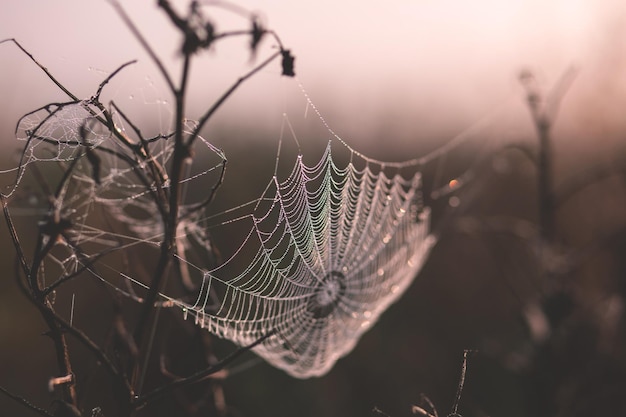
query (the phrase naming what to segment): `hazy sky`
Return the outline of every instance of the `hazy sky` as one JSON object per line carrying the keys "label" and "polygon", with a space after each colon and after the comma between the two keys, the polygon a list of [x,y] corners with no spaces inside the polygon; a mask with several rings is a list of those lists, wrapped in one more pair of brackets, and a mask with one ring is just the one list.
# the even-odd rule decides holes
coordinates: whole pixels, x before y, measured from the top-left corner
{"label": "hazy sky", "polygon": [[[295,52],[298,77],[335,130],[352,137],[367,136],[397,126],[397,135],[407,138],[439,132],[447,134],[468,125],[513,96],[514,101],[521,94],[516,76],[522,68],[531,67],[548,87],[568,68],[575,65],[580,71],[567,103],[570,114],[588,114],[602,108],[602,117],[620,126],[618,108],[624,104],[626,64],[626,3],[622,0],[467,0],[311,1],[256,0],[236,2],[241,6],[261,12],[267,25],[278,32],[284,44]],[[89,96],[103,77],[123,62],[137,57],[148,66],[150,62],[106,0],[5,0],[0,3],[0,38],[17,37],[34,55],[80,95]],[[0,91],[10,107],[3,110],[2,127],[26,111],[56,96],[56,91],[12,45],[0,45],[1,68]],[[234,116],[245,114],[235,122],[278,120],[286,102],[282,90],[277,63],[238,93],[224,114]],[[247,68],[247,55],[225,45],[214,50],[194,74],[194,99],[201,103]],[[130,15],[169,66],[177,63],[176,37],[153,1],[123,2]],[[132,97],[151,104],[168,96],[158,85],[156,74],[140,68],[122,77],[109,93],[116,99]],[[237,22],[219,15],[215,17],[218,29]],[[169,117],[162,105],[156,110],[160,117]],[[267,54],[273,42],[263,44]],[[225,60],[216,66],[212,58]]]}

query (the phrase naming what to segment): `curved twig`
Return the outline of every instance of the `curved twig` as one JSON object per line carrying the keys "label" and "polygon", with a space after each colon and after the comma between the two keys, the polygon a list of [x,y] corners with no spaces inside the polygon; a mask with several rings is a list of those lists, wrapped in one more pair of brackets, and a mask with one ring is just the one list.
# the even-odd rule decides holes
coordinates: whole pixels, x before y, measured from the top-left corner
{"label": "curved twig", "polygon": [[47,417],[53,417],[53,415],[41,408],[32,404],[22,397],[18,395],[12,393],[7,390],[0,385],[0,393],[2,393],[11,399],[18,403],[42,416]]}
{"label": "curved twig", "polygon": [[248,345],[239,348],[230,354],[218,363],[196,373],[188,377],[176,380],[169,384],[156,389],[153,391],[138,398],[135,404],[138,410],[153,400],[170,392],[179,388],[193,384],[200,381],[213,374],[223,369],[243,354],[260,344],[270,337],[275,335],[277,331],[270,331],[270,332]]}
{"label": "curved twig", "polygon": [[277,51],[260,64],[247,73],[242,76],[227,90],[221,96],[204,114],[199,120],[188,140],[187,144],[191,146],[198,136],[204,126],[215,112],[243,82],[250,78],[282,54],[282,51]]}

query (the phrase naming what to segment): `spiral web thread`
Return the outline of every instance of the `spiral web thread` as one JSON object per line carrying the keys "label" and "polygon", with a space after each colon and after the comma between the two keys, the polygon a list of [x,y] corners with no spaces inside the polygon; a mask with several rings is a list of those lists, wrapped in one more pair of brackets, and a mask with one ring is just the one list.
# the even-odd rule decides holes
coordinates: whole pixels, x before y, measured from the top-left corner
{"label": "spiral web thread", "polygon": [[[382,167],[365,162],[360,170],[352,161],[343,169],[334,163],[330,142],[321,159],[314,166],[307,166],[299,155],[289,176],[281,182],[275,175],[251,216],[253,227],[237,253],[220,267],[204,272],[201,290],[195,303],[182,305],[185,316],[193,315],[197,324],[213,333],[241,345],[249,344],[271,332],[277,333],[255,349],[256,353],[273,365],[299,378],[324,375],[337,360],[352,350],[362,334],[374,324],[387,307],[401,296],[417,274],[434,242],[429,233],[429,210],[421,205],[420,173],[405,180],[398,171],[390,177]],[[218,306],[209,307],[212,291],[220,295]]]}
{"label": "spiral web thread", "polygon": [[[318,162],[309,167],[301,154],[297,157],[290,174],[282,180],[275,172],[261,197],[253,203],[253,212],[223,223],[249,224],[245,237],[232,256],[217,267],[206,267],[210,262],[196,262],[211,249],[208,234],[211,216],[205,211],[187,210],[194,202],[183,203],[177,237],[179,261],[194,273],[195,282],[185,283],[198,292],[191,299],[162,293],[163,305],[182,308],[184,318],[191,318],[200,326],[239,345],[246,345],[273,333],[253,350],[267,361],[297,378],[320,376],[328,372],[337,360],[351,351],[361,337],[390,305],[402,295],[420,270],[435,240],[429,233],[430,211],[422,204],[420,172],[404,177],[403,172],[408,165],[416,172],[420,161],[407,164],[385,164],[366,157],[350,148],[329,129],[333,136]],[[15,185],[7,195],[18,201],[20,196],[18,186],[29,172],[44,169],[41,164],[50,166],[53,178],[55,167],[65,167],[72,161],[78,161],[71,177],[50,207],[73,224],[66,234],[70,238],[48,255],[44,279],[46,286],[66,280],[80,272],[91,274],[129,297],[139,300],[138,286],[145,288],[144,281],[118,264],[109,254],[119,253],[122,259],[127,251],[139,246],[156,249],[163,238],[162,221],[151,194],[155,186],[137,180],[130,151],[116,141],[112,134],[89,122],[99,114],[87,101],[44,107],[24,117],[18,125],[18,137],[26,142]],[[197,144],[212,156],[207,166],[191,170],[181,182],[190,187],[215,175],[224,160],[223,154],[202,137]],[[173,145],[172,134],[162,134],[150,141],[151,154],[164,166],[171,160]],[[351,161],[341,166],[332,157],[334,146],[349,150]],[[100,160],[97,167],[85,157],[86,147],[97,150]],[[116,119],[117,129],[124,130],[122,120]],[[193,130],[193,122],[189,122],[188,131]]]}

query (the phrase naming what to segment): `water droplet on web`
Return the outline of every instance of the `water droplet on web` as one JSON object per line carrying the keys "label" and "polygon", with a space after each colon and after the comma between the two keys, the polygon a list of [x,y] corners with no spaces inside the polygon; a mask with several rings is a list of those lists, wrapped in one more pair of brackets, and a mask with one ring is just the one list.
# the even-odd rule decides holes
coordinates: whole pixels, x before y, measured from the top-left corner
{"label": "water droplet on web", "polygon": [[[389,167],[368,167],[369,160],[358,161],[360,154],[353,152],[349,165],[337,166],[329,150],[317,165],[308,166],[302,153],[295,156],[293,173],[282,180],[275,174],[261,201],[271,205],[267,213],[262,204],[252,213],[249,237],[229,259],[211,272],[198,290],[196,308],[180,302],[183,318],[194,317],[196,325],[242,346],[274,330],[281,330],[276,338],[284,342],[261,344],[255,348],[255,352],[272,364],[299,378],[324,375],[336,360],[350,351],[364,332],[372,327],[386,307],[397,298],[415,276],[431,246],[428,240],[430,213],[423,205],[419,181],[398,175],[389,175],[393,169]],[[205,313],[202,305],[208,301],[211,293],[211,313]],[[325,204],[316,205],[309,197],[313,195]],[[192,232],[180,229],[179,236]],[[179,225],[194,224],[192,219]]]}

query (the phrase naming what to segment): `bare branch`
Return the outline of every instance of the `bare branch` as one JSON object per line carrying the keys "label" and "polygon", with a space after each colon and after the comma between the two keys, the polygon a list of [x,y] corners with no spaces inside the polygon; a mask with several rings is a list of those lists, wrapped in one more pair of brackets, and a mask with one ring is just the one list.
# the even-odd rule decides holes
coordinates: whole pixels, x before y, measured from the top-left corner
{"label": "bare branch", "polygon": [[197,125],[188,140],[188,145],[190,145],[195,141],[203,127],[215,112],[241,84],[265,67],[276,58],[281,55],[281,50],[273,54],[268,58],[249,72],[238,79],[205,113],[199,120]]}
{"label": "bare branch", "polygon": [[188,377],[176,380],[169,384],[159,388],[139,398],[135,403],[137,408],[141,408],[154,399],[166,394],[176,389],[196,383],[203,380],[209,376],[223,369],[246,352],[252,349],[263,342],[270,337],[275,335],[276,331],[271,331],[254,342],[246,346],[241,347],[236,350],[218,363],[196,373]]}
{"label": "bare branch", "polygon": [[468,354],[472,351],[468,350],[464,350],[462,367],[461,368],[461,373],[456,393],[451,412],[447,417],[453,417],[460,416],[458,413],[458,408],[464,387],[467,367]]}
{"label": "bare branch", "polygon": [[33,411],[42,416],[47,417],[53,417],[53,415],[41,408],[32,404],[22,397],[12,393],[5,389],[4,387],[0,386],[0,392],[21,405]]}
{"label": "bare branch", "polygon": [[119,2],[116,0],[109,0],[109,1],[116,11],[122,20],[133,34],[158,68],[172,93],[175,94],[176,88],[170,76],[162,62],[150,45],[133,22]]}
{"label": "bare branch", "polygon": [[0,44],[7,42],[12,42],[24,53],[44,72],[49,79],[67,95],[74,101],[79,101],[79,99],[72,93],[51,74],[48,69],[38,62],[31,53],[26,50],[16,39],[10,38],[12,39],[7,39],[0,41]]}
{"label": "bare branch", "polygon": [[16,249],[17,254],[17,258],[24,273],[27,277],[30,273],[30,269],[24,253],[16,230],[10,212],[8,208],[8,203],[7,199],[4,194],[0,193],[0,199],[2,203],[4,216],[10,233],[14,248]]}

